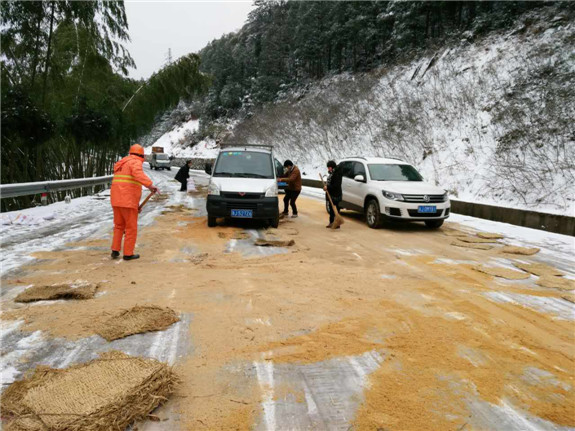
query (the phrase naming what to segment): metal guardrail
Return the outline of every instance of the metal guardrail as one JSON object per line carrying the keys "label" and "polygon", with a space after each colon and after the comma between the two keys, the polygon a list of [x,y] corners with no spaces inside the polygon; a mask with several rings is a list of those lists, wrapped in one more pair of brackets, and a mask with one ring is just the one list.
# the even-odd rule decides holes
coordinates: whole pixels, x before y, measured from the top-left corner
{"label": "metal guardrail", "polygon": [[113,178],[113,174],[108,176],[104,176],[88,178],[64,180],[55,181],[35,182],[12,184],[6,184],[0,185],[0,198],[10,198],[37,194],[46,193],[92,186],[111,183]]}
{"label": "metal guardrail", "polygon": [[[451,210],[454,213],[520,226],[566,235],[575,236],[575,217],[569,216],[537,212],[536,211],[502,207],[478,203],[462,201],[450,198]],[[302,185],[317,188],[322,188],[322,183],[318,180],[303,178]]]}

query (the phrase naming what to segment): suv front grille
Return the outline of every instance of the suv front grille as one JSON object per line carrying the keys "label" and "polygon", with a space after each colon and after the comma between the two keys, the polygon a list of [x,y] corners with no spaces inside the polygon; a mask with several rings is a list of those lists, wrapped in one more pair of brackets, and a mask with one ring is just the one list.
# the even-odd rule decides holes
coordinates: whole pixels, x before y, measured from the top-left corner
{"label": "suv front grille", "polygon": [[[405,202],[419,203],[440,203],[445,202],[445,198],[444,195],[421,195],[403,194],[403,197]],[[428,200],[425,200],[424,196],[428,196]]]}
{"label": "suv front grille", "polygon": [[429,217],[438,217],[442,215],[443,210],[439,210],[433,213],[419,213],[418,210],[412,209],[408,209],[408,213],[410,217],[416,217],[420,218]]}

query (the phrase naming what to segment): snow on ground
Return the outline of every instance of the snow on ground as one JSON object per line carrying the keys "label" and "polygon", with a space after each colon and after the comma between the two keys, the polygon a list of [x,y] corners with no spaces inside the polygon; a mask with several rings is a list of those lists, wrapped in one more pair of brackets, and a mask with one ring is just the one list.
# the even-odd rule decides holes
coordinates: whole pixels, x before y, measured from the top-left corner
{"label": "snow on ground", "polygon": [[[60,202],[47,206],[5,213],[1,216],[0,235],[2,242],[2,254],[0,258],[0,275],[4,276],[8,272],[34,260],[30,253],[57,249],[69,242],[81,240],[91,236],[102,237],[110,235],[112,226],[112,211],[109,201],[109,189],[95,195],[74,199],[68,204]],[[452,214],[448,220],[477,230],[504,234],[507,242],[514,245],[539,247],[542,251],[537,255],[541,260],[551,263],[558,262],[562,268],[575,267],[575,237],[563,235],[456,214]],[[147,207],[139,219],[142,226],[150,224],[166,205],[189,204],[189,197],[181,193],[172,193],[179,188],[179,184],[173,181],[171,172],[157,172],[149,169],[149,165],[145,163],[145,170],[162,192],[170,192],[170,199],[159,205]],[[303,195],[323,201],[325,199],[323,190],[304,186]],[[199,170],[191,173],[201,181],[205,181],[207,175]],[[9,220],[16,220],[12,225]],[[575,277],[575,272],[568,275]]]}
{"label": "snow on ground", "polygon": [[282,160],[291,159],[310,177],[317,178],[317,172],[325,173],[325,162],[352,156],[384,156],[401,158],[415,165],[426,180],[448,189],[452,196],[462,200],[574,216],[575,212],[575,166],[575,151],[573,114],[574,100],[565,90],[575,85],[575,62],[572,55],[571,43],[575,29],[573,23],[543,16],[535,18],[527,31],[522,25],[475,42],[467,41],[440,51],[434,65],[424,73],[431,57],[361,75],[344,74],[315,83],[307,92],[267,106],[234,128],[234,140],[255,144],[275,144],[276,156]]}
{"label": "snow on ground", "polygon": [[183,148],[184,143],[189,140],[188,134],[189,136],[199,128],[199,120],[190,120],[180,125],[175,127],[171,131],[164,134],[150,146],[144,148],[146,154],[151,154],[151,147],[154,146],[164,147],[164,152],[175,157],[188,157],[187,151],[190,149],[186,148]]}
{"label": "snow on ground", "polygon": [[[30,254],[39,251],[49,251],[61,248],[67,243],[77,241],[91,237],[105,237],[111,233],[113,222],[113,214],[109,199],[110,190],[105,190],[93,196],[88,196],[72,199],[70,203],[58,202],[50,205],[3,213],[0,218],[0,236],[2,243],[2,252],[0,258],[0,275],[4,276],[9,272],[35,260]],[[149,205],[144,209],[140,218],[140,226],[152,223],[156,215],[167,205],[179,204],[184,197],[178,193],[171,193],[179,188],[179,183],[172,181],[173,174],[169,172],[165,174],[150,170],[148,163],[144,163],[145,171],[159,188],[161,192],[169,192],[170,199],[165,201],[160,205]],[[148,192],[144,188],[143,197]]]}

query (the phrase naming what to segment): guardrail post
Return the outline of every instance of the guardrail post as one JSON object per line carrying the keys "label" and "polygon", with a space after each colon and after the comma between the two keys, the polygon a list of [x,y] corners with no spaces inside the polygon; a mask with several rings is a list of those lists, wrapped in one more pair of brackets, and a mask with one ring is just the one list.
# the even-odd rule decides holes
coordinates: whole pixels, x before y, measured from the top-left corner
{"label": "guardrail post", "polygon": [[48,194],[46,193],[42,193],[41,196],[41,203],[43,206],[47,206],[48,204]]}

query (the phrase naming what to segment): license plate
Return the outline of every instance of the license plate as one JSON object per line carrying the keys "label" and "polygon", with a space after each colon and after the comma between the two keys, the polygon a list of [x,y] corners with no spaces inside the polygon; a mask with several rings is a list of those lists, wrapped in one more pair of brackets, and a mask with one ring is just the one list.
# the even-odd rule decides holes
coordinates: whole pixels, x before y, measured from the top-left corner
{"label": "license plate", "polygon": [[242,218],[252,218],[253,216],[253,210],[248,210],[232,209],[231,212],[231,217]]}
{"label": "license plate", "polygon": [[287,186],[287,182],[278,182],[278,186]]}
{"label": "license plate", "polygon": [[418,209],[418,213],[435,213],[436,211],[436,206],[419,206]]}

